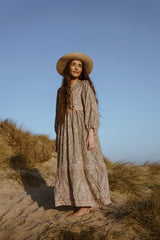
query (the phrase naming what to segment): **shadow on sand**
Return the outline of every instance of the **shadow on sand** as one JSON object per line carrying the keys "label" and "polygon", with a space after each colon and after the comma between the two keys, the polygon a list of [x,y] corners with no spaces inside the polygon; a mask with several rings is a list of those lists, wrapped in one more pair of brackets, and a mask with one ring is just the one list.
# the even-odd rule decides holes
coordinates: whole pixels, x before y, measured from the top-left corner
{"label": "shadow on sand", "polygon": [[48,209],[52,209],[55,207],[54,198],[54,186],[47,186],[45,179],[42,176],[38,169],[33,167],[29,167],[26,163],[26,158],[22,155],[17,155],[15,156],[10,158],[10,166],[17,172],[25,191],[26,191],[27,195],[30,195],[33,201],[36,201],[39,207],[43,207],[46,211]]}
{"label": "shadow on sand", "polygon": [[12,169],[13,169],[17,172],[21,182],[28,196],[29,195],[30,195],[33,201],[37,202],[38,206],[44,208],[44,210],[51,209],[56,209],[60,211],[68,211],[73,210],[75,211],[79,209],[78,207],[68,206],[61,206],[55,207],[54,188],[54,186],[47,186],[47,184],[45,180],[37,168],[28,166],[26,159],[26,157],[22,155],[17,155],[15,156],[10,158],[10,165]]}

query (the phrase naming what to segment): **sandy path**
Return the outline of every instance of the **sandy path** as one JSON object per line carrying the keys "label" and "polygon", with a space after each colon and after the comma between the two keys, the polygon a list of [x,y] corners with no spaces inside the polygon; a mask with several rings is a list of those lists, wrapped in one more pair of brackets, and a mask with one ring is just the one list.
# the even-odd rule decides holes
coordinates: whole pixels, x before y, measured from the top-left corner
{"label": "sandy path", "polygon": [[72,212],[73,214],[73,209],[62,209],[64,208],[56,209],[54,207],[54,198],[53,193],[54,187],[54,183],[56,168],[56,159],[54,158],[42,165],[32,169],[32,175],[30,175],[31,181],[33,176],[33,181],[35,180],[35,176],[39,177],[41,184],[37,186],[33,187],[26,184],[26,174],[31,173],[31,169],[23,171],[20,174],[21,184],[18,184],[15,180],[8,178],[8,175],[14,175],[16,170],[10,170],[6,172],[0,171],[1,176],[0,187],[0,240],[35,240],[41,235],[44,230],[48,229],[48,235],[51,230],[52,236],[54,231],[56,235],[59,230],[66,229],[70,229],[74,232],[79,232],[83,229],[96,226],[102,227],[107,225],[104,216],[103,211],[99,209],[99,210],[93,213],[80,217],[68,217]]}

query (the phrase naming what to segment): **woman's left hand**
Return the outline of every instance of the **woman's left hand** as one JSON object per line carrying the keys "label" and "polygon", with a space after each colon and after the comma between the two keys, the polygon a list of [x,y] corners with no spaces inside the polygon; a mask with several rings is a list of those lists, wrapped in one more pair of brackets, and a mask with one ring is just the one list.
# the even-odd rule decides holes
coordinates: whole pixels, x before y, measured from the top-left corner
{"label": "woman's left hand", "polygon": [[94,136],[93,129],[90,129],[89,132],[88,136],[86,140],[87,148],[88,151],[94,149],[95,147],[95,141]]}

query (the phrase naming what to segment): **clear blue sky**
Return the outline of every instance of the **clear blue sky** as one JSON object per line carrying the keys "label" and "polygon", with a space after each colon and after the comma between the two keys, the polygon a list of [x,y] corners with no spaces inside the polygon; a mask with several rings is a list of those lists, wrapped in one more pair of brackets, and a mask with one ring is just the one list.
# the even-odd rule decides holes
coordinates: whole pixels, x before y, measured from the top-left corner
{"label": "clear blue sky", "polygon": [[62,78],[56,71],[56,62],[63,55],[70,52],[82,52],[87,54],[94,60],[94,68],[90,76],[95,86],[99,101],[100,121],[99,135],[103,153],[107,157],[114,162],[122,160],[127,161],[143,162],[160,160],[160,0],[154,0],[73,0],[0,0],[0,7],[0,116],[2,120],[9,118],[16,121],[18,125],[23,125],[24,129],[36,134],[48,134],[53,140],[55,137],[54,126],[56,93],[62,82]]}

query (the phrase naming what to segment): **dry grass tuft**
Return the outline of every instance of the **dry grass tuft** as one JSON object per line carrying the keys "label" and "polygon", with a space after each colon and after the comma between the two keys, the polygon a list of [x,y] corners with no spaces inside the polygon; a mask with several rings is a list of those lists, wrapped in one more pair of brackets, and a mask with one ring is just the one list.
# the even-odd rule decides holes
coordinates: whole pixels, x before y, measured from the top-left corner
{"label": "dry grass tuft", "polygon": [[18,127],[17,127],[16,123],[11,120],[5,119],[7,120],[1,121],[0,122],[0,167],[3,168],[8,167],[9,165],[13,168],[19,168],[31,166],[33,167],[34,166],[38,163],[42,163],[48,160],[52,157],[52,153],[54,152],[54,140],[50,140],[48,136],[42,135],[34,135],[32,134],[28,131],[23,131],[22,126]]}
{"label": "dry grass tuft", "polygon": [[121,194],[134,195],[134,197],[139,197],[143,196],[143,198],[147,195],[148,197],[148,188],[154,184],[154,182],[152,179],[149,169],[149,167],[140,166],[136,166],[132,163],[115,163],[110,166],[109,167],[109,179],[110,187],[111,191],[117,191]]}
{"label": "dry grass tuft", "polygon": [[[108,239],[139,239],[143,240],[147,239],[158,240],[160,235],[160,197],[159,199],[160,193],[160,188],[156,187],[157,188],[153,189],[150,195],[147,200],[139,199],[129,199],[126,203],[115,206],[113,205],[110,210],[111,211],[106,211],[106,217],[108,217],[112,218],[112,228],[109,229],[107,235]],[[116,238],[113,238],[115,235],[116,232]]]}

